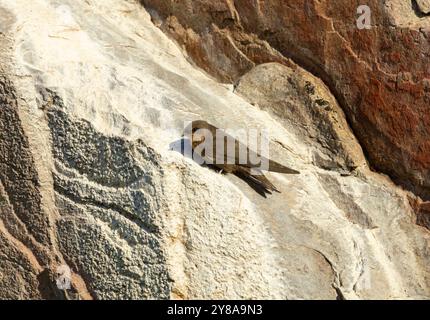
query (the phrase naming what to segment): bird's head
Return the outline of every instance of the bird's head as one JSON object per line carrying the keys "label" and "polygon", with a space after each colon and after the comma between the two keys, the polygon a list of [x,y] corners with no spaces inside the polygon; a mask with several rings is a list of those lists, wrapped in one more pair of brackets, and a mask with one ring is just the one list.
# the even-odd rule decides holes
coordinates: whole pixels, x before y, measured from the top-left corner
{"label": "bird's head", "polygon": [[211,133],[215,127],[211,125],[207,122],[203,120],[195,120],[188,124],[184,131],[184,134],[181,136],[184,137],[190,138],[193,144],[199,144],[205,140],[205,136],[207,135],[207,131],[205,130],[209,130]]}
{"label": "bird's head", "polygon": [[190,133],[190,132],[193,133],[196,131],[200,129],[208,129],[214,126],[211,125],[207,122],[203,120],[194,120],[187,125],[185,129],[185,134]]}

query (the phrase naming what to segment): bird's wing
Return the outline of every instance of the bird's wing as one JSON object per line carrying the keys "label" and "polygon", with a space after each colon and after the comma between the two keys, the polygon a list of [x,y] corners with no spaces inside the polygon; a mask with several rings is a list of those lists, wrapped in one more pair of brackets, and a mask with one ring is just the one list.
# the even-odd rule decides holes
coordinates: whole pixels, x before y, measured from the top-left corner
{"label": "bird's wing", "polygon": [[[214,139],[212,158],[207,154],[205,155],[207,159],[209,159],[214,163],[220,164],[222,167],[222,164],[232,164],[241,165],[250,168],[259,168],[261,165],[261,163],[268,163],[268,171],[291,174],[299,174],[300,172],[293,169],[287,167],[275,161],[266,158],[262,156],[258,153],[250,149],[245,145],[236,139],[224,132],[224,150],[220,150],[217,152],[216,146],[216,142]],[[229,141],[234,141],[234,148],[235,148],[233,152],[228,152],[228,145]],[[240,161],[241,151],[245,153],[246,151],[246,158],[244,161]],[[258,162],[256,164],[251,163],[250,159],[254,159]]]}
{"label": "bird's wing", "polygon": [[296,170],[290,168],[278,163],[278,162],[271,160],[269,160],[269,167],[268,171],[276,172],[280,173],[293,174],[300,174],[300,172]]}
{"label": "bird's wing", "polygon": [[[234,164],[241,164],[250,168],[259,168],[261,165],[261,163],[268,163],[268,171],[290,174],[299,174],[300,172],[285,166],[275,161],[266,158],[262,156],[258,153],[250,149],[239,141],[235,139],[235,155]],[[246,150],[247,158],[247,163],[240,163],[240,150]],[[229,163],[234,160],[226,152],[224,159],[230,161]],[[251,163],[250,159],[254,159],[257,160],[257,164]]]}

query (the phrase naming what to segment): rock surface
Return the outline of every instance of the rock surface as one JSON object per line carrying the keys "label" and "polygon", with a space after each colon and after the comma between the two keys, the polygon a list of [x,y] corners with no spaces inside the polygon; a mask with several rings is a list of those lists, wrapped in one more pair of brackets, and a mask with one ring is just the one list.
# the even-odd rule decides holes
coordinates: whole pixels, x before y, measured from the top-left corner
{"label": "rock surface", "polygon": [[[199,298],[349,299],[430,298],[430,235],[425,223],[426,203],[395,185],[387,176],[370,171],[360,145],[348,125],[344,112],[351,121],[365,110],[366,94],[360,107],[346,103],[358,98],[354,85],[374,90],[374,84],[365,78],[365,68],[353,58],[366,59],[364,52],[357,55],[342,42],[334,47],[341,33],[326,33],[330,44],[318,47],[320,55],[308,48],[318,44],[313,27],[342,25],[342,19],[329,21],[322,13],[333,7],[329,2],[303,8],[297,0],[289,9],[321,17],[305,35],[293,31],[310,25],[302,13],[300,21],[281,19],[285,12],[275,5],[261,8],[257,16],[250,2],[239,1],[235,10],[231,1],[151,2],[158,12],[136,1],[0,0],[0,283],[0,298],[136,299]],[[261,128],[269,130],[272,158],[301,171],[300,175],[267,174],[282,192],[263,198],[238,177],[220,174],[199,165],[176,151],[185,122],[202,118],[223,129]],[[276,37],[291,37],[296,56],[327,60],[325,74],[306,71],[308,64],[293,62],[287,51],[275,45]],[[377,136],[370,116],[362,128],[353,121],[361,142],[386,146],[385,155],[392,151],[389,136]],[[412,85],[401,95],[382,85],[390,77],[382,72],[371,78],[381,83],[379,100],[386,96],[400,103],[411,100]],[[425,32],[409,32],[404,37],[415,35],[422,48],[412,41],[407,55],[398,54],[400,60],[426,52]],[[56,285],[59,265],[71,268],[71,290],[61,291]],[[167,30],[167,23],[174,28],[169,34],[186,47],[189,57],[157,27]],[[405,152],[398,170],[408,170],[414,154]],[[201,18],[185,24],[186,9],[201,13]],[[223,81],[235,81],[234,86],[220,83],[197,68],[196,64]],[[426,91],[417,98],[417,110],[425,111]],[[365,36],[350,29],[351,35],[371,41],[377,28]],[[404,59],[411,72],[419,69],[420,58],[412,64]],[[373,117],[385,116],[388,109],[373,109]],[[347,79],[345,71],[356,67],[355,78]],[[401,41],[395,36],[400,28],[393,28],[393,44]],[[347,5],[335,16],[346,17]],[[332,76],[333,84],[328,86],[324,74]],[[275,32],[274,26],[286,28],[284,33]],[[234,32],[239,17],[243,27]],[[339,93],[345,93],[344,100],[337,100]],[[425,171],[412,171],[425,178]],[[177,14],[183,9],[185,18]],[[389,130],[381,124],[380,131]],[[291,27],[281,24],[290,21]]]}
{"label": "rock surface", "polygon": [[417,5],[420,13],[425,15],[426,14],[430,14],[430,1],[428,0],[416,0]]}
{"label": "rock surface", "polygon": [[262,62],[280,62],[290,66],[289,58],[324,81],[343,108],[354,131],[365,151],[372,167],[389,175],[397,182],[425,198],[430,200],[430,108],[430,18],[425,16],[429,4],[428,0],[406,0],[367,1],[370,11],[371,29],[360,30],[356,25],[358,4],[354,1],[312,0],[296,0],[292,1],[276,0],[265,1],[231,0],[218,0],[186,1],[187,5],[173,0],[141,0],[152,14],[154,22],[164,31],[181,44],[196,64],[222,81],[237,81],[240,76]]}

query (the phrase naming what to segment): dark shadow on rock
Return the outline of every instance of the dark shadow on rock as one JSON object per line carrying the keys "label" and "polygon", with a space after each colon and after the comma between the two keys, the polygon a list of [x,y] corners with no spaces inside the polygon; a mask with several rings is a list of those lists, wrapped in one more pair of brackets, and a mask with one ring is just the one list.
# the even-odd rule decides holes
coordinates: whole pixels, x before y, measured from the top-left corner
{"label": "dark shadow on rock", "polygon": [[418,4],[417,0],[412,0],[412,8],[415,13],[417,17],[422,18],[426,17],[430,17],[430,13],[427,13],[423,12]]}
{"label": "dark shadow on rock", "polygon": [[180,138],[182,139],[177,140],[169,144],[169,150],[175,151],[180,153],[184,156],[190,159],[191,159],[200,165],[205,163],[204,159],[199,155],[195,153],[192,151],[191,142],[189,139],[185,138]]}
{"label": "dark shadow on rock", "polygon": [[52,274],[49,269],[44,269],[38,276],[39,287],[38,288],[44,300],[67,300],[67,298],[64,292],[65,291],[59,290],[56,286],[56,284],[54,276]]}
{"label": "dark shadow on rock", "polygon": [[169,146],[169,150],[178,152],[185,156],[189,158],[193,158],[188,155],[185,155],[185,148],[188,147],[189,147],[191,151],[191,144],[189,139],[182,138],[180,139],[170,143]]}
{"label": "dark shadow on rock", "polygon": [[261,184],[250,178],[240,173],[238,173],[234,174],[245,182],[255,191],[260,195],[265,198],[267,198],[267,194],[272,194],[272,192],[263,187]]}

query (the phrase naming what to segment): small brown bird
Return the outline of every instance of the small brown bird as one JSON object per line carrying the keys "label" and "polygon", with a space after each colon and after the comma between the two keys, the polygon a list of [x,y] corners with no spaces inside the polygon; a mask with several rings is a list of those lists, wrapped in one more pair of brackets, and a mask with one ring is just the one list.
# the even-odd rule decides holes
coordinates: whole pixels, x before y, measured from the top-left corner
{"label": "small brown bird", "polygon": [[[266,158],[256,152],[251,150],[246,146],[223,131],[203,120],[197,120],[190,123],[185,130],[184,136],[190,138],[193,152],[198,154],[206,163],[225,172],[235,174],[243,178],[258,192],[263,195],[266,192],[271,193],[271,191],[281,192],[264,176],[261,170],[261,163],[268,164],[266,171],[290,174],[299,174],[300,172],[289,168],[274,161]],[[212,138],[212,144],[205,144],[206,137]],[[234,146],[234,150],[227,152],[229,143]],[[212,152],[207,152],[208,150],[204,146],[212,145]],[[217,143],[216,139],[224,139],[224,144]],[[250,159],[261,159],[256,165],[254,161],[250,161]],[[217,147],[223,146],[224,150],[217,150]],[[244,153],[246,158],[242,159]]]}

